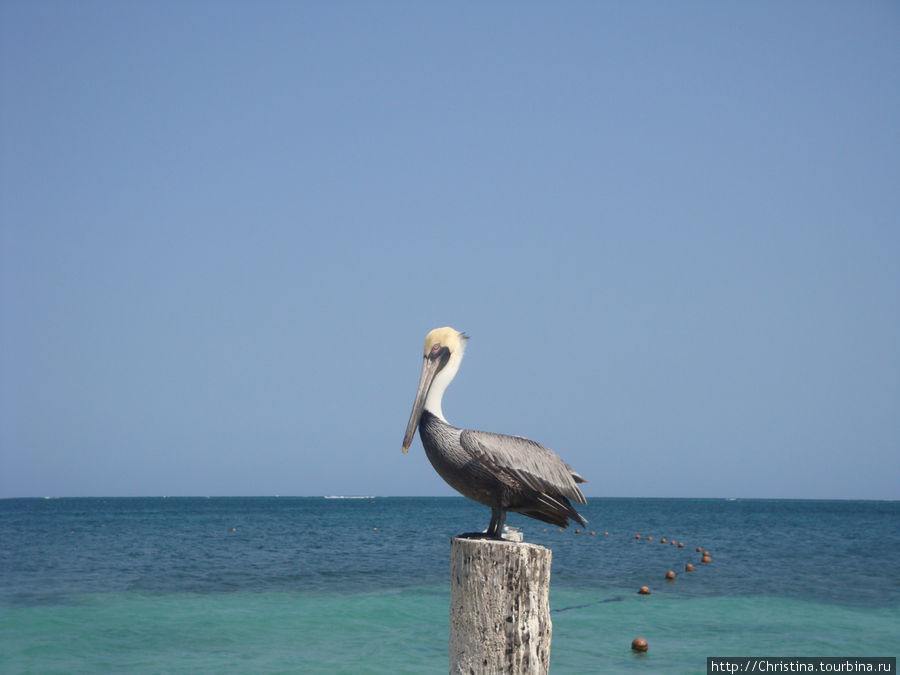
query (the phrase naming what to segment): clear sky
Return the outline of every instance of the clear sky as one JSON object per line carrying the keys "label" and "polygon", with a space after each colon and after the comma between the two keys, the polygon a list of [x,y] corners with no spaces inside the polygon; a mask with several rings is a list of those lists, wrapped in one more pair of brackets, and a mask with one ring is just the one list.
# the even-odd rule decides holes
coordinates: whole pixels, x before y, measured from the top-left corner
{"label": "clear sky", "polygon": [[0,18],[0,496],[454,494],[436,475],[416,438],[408,456],[400,453],[428,329],[449,324],[471,335],[463,366],[444,398],[444,414],[457,426],[528,436],[552,448],[588,479],[587,496],[900,498],[900,5],[896,2],[169,2],[3,2]]}

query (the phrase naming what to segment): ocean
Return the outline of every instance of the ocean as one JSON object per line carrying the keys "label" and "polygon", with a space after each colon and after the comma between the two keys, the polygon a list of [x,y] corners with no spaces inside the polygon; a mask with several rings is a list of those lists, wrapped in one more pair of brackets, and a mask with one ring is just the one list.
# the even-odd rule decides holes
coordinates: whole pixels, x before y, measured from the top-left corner
{"label": "ocean", "polygon": [[[0,673],[440,673],[448,670],[449,542],[452,535],[487,527],[490,510],[461,498],[256,498],[0,499]],[[510,513],[507,523],[522,528],[526,541],[552,548],[551,608],[553,625],[551,668],[554,673],[705,673],[707,656],[897,656],[900,651],[900,502],[689,499],[591,499],[580,510],[591,522],[578,534]],[[650,649],[641,655],[629,647],[636,636],[647,639]],[[711,562],[701,564],[697,546],[710,552]],[[637,588],[647,585],[651,595],[637,595]],[[675,581],[665,580],[667,570],[676,571]],[[663,537],[685,546],[660,543]]]}

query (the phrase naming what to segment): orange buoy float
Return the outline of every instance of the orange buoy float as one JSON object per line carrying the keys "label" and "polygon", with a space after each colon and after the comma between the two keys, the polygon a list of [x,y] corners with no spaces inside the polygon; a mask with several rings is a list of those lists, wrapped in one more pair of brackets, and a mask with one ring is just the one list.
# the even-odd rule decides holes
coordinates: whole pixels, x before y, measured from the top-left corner
{"label": "orange buoy float", "polygon": [[651,593],[650,588],[646,586],[641,586],[637,592],[642,595],[648,595]]}
{"label": "orange buoy float", "polygon": [[708,555],[704,555],[701,561],[703,563],[710,563],[711,561],[711,557]]}
{"label": "orange buoy float", "polygon": [[666,572],[666,579],[669,580],[673,580],[677,577],[674,571],[671,570]]}
{"label": "orange buoy float", "polygon": [[683,548],[684,546],[683,542],[679,542],[678,544],[678,548]]}
{"label": "orange buoy float", "polygon": [[664,544],[667,543],[667,539],[666,538],[662,538],[660,542]]}
{"label": "orange buoy float", "polygon": [[699,547],[696,548],[696,552],[701,552],[703,551],[702,547],[697,546]]}
{"label": "orange buoy float", "polygon": [[641,535],[640,534],[636,534],[635,537],[636,540],[640,540],[641,539]]}
{"label": "orange buoy float", "polygon": [[692,572],[694,571],[694,567],[693,565],[688,563],[687,565],[686,563],[685,570],[688,572]]}
{"label": "orange buoy float", "polygon": [[632,650],[640,652],[646,652],[648,649],[648,644],[645,638],[635,638],[632,643]]}

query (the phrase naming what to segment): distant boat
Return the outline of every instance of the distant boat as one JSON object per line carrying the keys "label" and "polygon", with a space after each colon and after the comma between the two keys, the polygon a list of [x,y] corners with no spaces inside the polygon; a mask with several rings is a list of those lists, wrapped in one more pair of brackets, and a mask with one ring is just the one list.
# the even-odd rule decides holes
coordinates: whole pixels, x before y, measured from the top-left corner
{"label": "distant boat", "polygon": [[352,496],[334,495],[329,496],[324,496],[325,499],[373,499],[377,497],[373,496]]}

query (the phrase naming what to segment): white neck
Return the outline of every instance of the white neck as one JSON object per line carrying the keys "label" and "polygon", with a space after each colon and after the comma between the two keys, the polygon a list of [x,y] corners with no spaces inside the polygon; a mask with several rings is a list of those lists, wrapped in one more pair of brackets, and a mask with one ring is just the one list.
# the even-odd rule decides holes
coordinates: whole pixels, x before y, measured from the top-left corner
{"label": "white neck", "polygon": [[462,355],[461,351],[451,353],[450,358],[446,365],[434,378],[431,386],[425,400],[424,409],[428,411],[443,421],[447,422],[443,415],[441,406],[443,394],[450,383],[454,378],[457,372],[462,359]]}

